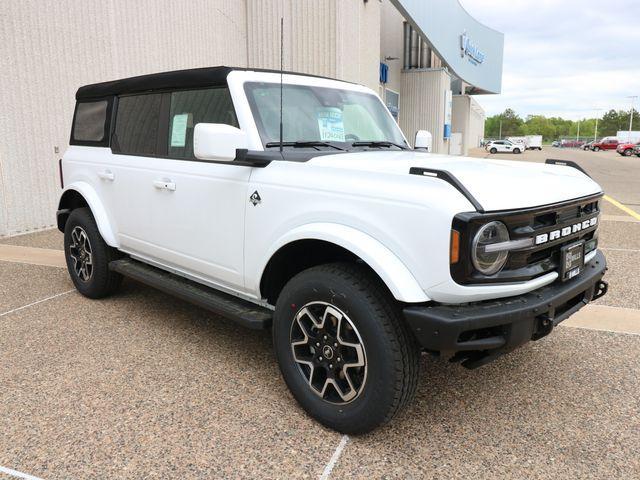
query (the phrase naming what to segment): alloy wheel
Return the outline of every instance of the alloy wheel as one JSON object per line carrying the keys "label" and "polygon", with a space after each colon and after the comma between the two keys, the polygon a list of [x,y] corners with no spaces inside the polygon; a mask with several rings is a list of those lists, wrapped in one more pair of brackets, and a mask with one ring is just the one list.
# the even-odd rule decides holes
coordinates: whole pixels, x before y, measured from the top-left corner
{"label": "alloy wheel", "polygon": [[93,258],[91,245],[88,237],[84,229],[79,226],[75,226],[71,233],[71,244],[69,247],[69,255],[73,262],[73,268],[77,278],[83,282],[87,282],[91,279],[93,272]]}
{"label": "alloy wheel", "polygon": [[326,401],[335,404],[343,404],[351,402],[359,396],[365,385],[367,373],[367,365],[365,348],[359,333],[350,318],[335,306],[325,302],[312,302],[303,306],[294,317],[290,333],[290,339],[293,357],[301,374],[313,392]]}

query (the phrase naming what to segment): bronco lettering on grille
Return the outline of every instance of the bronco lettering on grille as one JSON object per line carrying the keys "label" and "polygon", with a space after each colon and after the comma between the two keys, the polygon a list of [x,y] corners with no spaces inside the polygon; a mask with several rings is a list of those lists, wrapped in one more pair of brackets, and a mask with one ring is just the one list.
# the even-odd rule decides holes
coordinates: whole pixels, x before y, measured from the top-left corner
{"label": "bronco lettering on grille", "polygon": [[582,230],[595,226],[599,218],[595,217],[590,219],[564,227],[561,229],[553,230],[549,232],[537,235],[535,238],[535,245],[539,245],[565,237],[581,231]]}

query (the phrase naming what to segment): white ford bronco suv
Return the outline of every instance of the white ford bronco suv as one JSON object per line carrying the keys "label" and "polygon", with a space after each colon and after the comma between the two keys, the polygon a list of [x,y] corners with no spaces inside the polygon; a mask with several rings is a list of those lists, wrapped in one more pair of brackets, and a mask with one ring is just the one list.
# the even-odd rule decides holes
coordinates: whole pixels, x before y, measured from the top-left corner
{"label": "white ford bronco suv", "polygon": [[252,328],[271,328],[276,355],[284,380],[301,406],[321,423],[344,433],[363,433],[385,423],[412,400],[418,380],[420,355],[423,351],[473,369],[521,345],[549,334],[558,323],[606,292],[604,255],[596,249],[601,187],[575,165],[553,165],[475,159],[432,154],[411,148],[387,109],[371,89],[345,82],[299,74],[237,68],[215,67],[154,74],[85,86],[78,90],[69,148],[60,163],[63,189],[57,214],[58,228],[63,231],[68,270],[78,291],[91,299],[115,293],[124,275]]}

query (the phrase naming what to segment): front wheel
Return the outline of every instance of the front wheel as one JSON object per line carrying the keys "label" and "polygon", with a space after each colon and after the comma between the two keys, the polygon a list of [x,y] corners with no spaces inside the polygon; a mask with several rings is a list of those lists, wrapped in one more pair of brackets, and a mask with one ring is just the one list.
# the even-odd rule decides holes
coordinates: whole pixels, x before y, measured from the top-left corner
{"label": "front wheel", "polygon": [[518,148],[515,148],[513,151],[513,153],[518,154],[522,153],[520,152],[522,151]]}
{"label": "front wheel", "polygon": [[497,149],[495,148],[491,148],[490,151],[490,153],[495,154],[497,153]]}
{"label": "front wheel", "polygon": [[595,147],[592,149],[594,152],[598,152],[600,149],[600,147]]}
{"label": "front wheel", "polygon": [[101,298],[115,292],[123,280],[121,275],[109,269],[109,262],[117,258],[118,254],[116,250],[107,245],[100,234],[94,218],[89,208],[80,208],[72,211],[65,225],[64,240],[65,257],[70,276],[77,290],[83,295],[90,298]]}
{"label": "front wheel", "polygon": [[414,338],[402,318],[400,308],[376,277],[361,266],[343,263],[335,263],[311,268],[300,273],[287,283],[278,299],[274,316],[273,337],[278,362],[285,381],[296,399],[309,415],[325,425],[341,432],[354,434],[365,433],[387,422],[411,400],[415,392],[418,379],[420,351]]}

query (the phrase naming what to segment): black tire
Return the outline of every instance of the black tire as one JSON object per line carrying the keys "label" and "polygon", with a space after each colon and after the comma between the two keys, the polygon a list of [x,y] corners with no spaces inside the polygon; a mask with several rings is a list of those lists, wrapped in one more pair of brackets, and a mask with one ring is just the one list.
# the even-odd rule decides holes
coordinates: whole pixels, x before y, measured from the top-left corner
{"label": "black tire", "polygon": [[[344,263],[334,263],[311,268],[300,273],[287,283],[277,301],[273,326],[273,337],[276,354],[283,377],[293,395],[310,416],[326,426],[343,433],[358,434],[367,432],[391,420],[414,396],[418,383],[420,350],[414,337],[404,321],[398,304],[375,276],[359,265]],[[347,391],[356,395],[346,402],[343,396],[338,397],[338,390],[328,383],[327,378],[343,382],[346,369],[340,370],[334,365],[335,373],[327,373],[329,362],[324,357],[324,366],[318,362],[313,368],[296,362],[294,354],[295,330],[303,331],[296,319],[303,314],[305,307],[321,312],[330,309],[344,315],[339,321],[337,316],[327,316],[334,324],[325,322],[321,330],[306,329],[313,338],[303,337],[303,347],[315,350],[311,355],[314,360],[326,350],[327,344],[316,347],[321,342],[333,341],[327,327],[337,324],[339,333],[342,324],[343,336],[351,335],[351,343],[359,341],[363,348],[364,367],[355,367],[355,376],[360,375],[360,382],[349,374],[349,385],[359,385],[359,389],[351,388]],[[349,350],[334,342],[335,349],[329,358],[340,360],[340,355],[349,356]],[[313,372],[311,378],[321,378],[317,390],[311,389],[308,372]],[[320,394],[320,384],[324,385],[325,397]],[[350,323],[354,329],[346,329]]]}
{"label": "black tire", "polygon": [[[122,282],[122,275],[109,270],[109,262],[119,257],[118,251],[107,245],[100,234],[93,216],[89,208],[79,208],[72,211],[65,225],[64,244],[67,267],[72,280],[77,290],[84,296],[95,299],[105,297],[115,292]],[[87,236],[90,256],[85,247],[79,247],[84,243],[77,238],[84,238],[82,232]],[[90,259],[90,270],[86,260],[84,269],[80,265],[79,257]]]}
{"label": "black tire", "polygon": [[631,156],[633,152],[632,153],[632,149],[625,149],[623,153],[624,153],[624,156]]}
{"label": "black tire", "polygon": [[591,149],[595,152],[598,152],[600,149],[600,147],[593,147],[593,149]]}
{"label": "black tire", "polygon": [[495,154],[497,153],[497,149],[495,147],[490,149],[490,153]]}
{"label": "black tire", "polygon": [[522,151],[518,148],[514,148],[513,153],[518,154],[522,153],[520,152]]}

